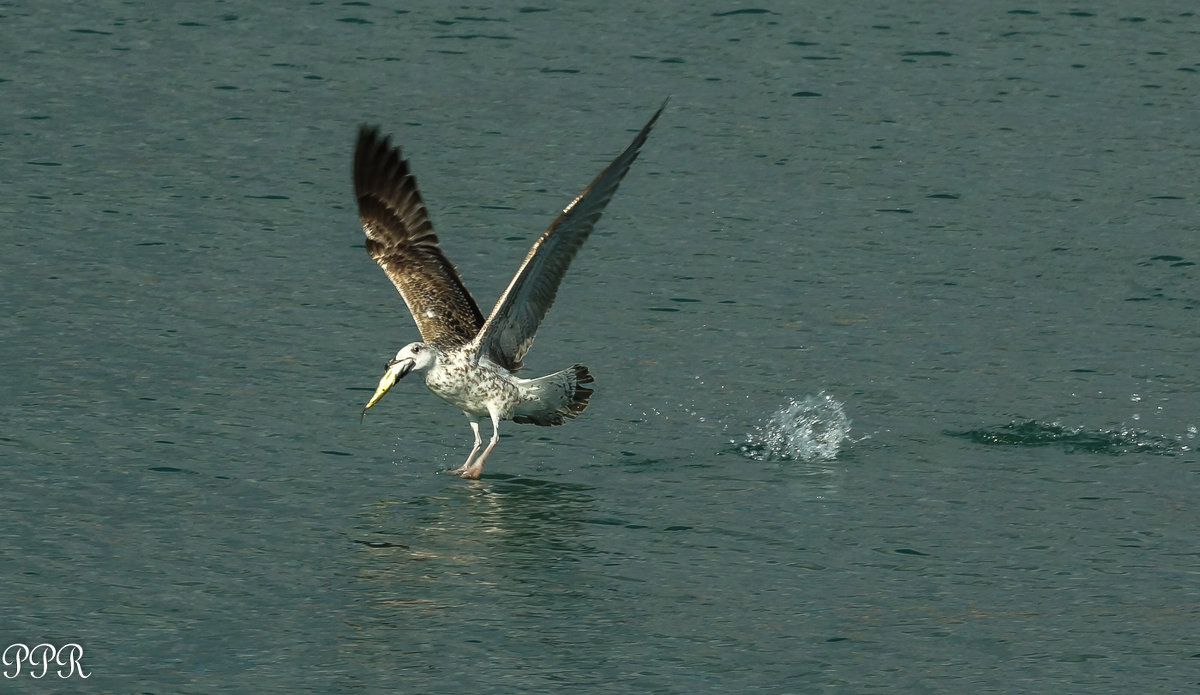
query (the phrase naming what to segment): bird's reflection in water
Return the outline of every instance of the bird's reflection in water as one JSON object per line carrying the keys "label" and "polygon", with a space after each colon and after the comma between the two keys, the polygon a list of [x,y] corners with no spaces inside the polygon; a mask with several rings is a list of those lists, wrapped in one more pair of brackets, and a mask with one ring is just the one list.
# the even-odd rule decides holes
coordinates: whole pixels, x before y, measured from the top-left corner
{"label": "bird's reflection in water", "polygon": [[403,500],[383,500],[365,512],[355,542],[364,551],[356,561],[359,579],[368,583],[381,619],[396,612],[443,610],[478,601],[480,591],[519,596],[576,591],[581,582],[587,582],[580,569],[581,560],[598,555],[591,526],[612,522],[595,518],[591,488],[583,485],[496,474],[467,485],[455,478],[439,493]]}
{"label": "bird's reflection in water", "polygon": [[458,511],[467,512],[455,520],[449,520],[448,526],[464,533],[471,533],[490,538],[489,545],[502,552],[541,554],[548,551],[588,551],[582,543],[583,529],[593,499],[587,486],[517,476],[497,475],[484,482],[458,487],[466,499]]}

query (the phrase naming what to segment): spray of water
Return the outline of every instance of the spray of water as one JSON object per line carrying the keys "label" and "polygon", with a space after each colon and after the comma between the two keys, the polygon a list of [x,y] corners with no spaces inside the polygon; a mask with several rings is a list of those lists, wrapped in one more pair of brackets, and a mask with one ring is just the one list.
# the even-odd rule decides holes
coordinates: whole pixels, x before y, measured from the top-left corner
{"label": "spray of water", "polygon": [[791,399],[764,423],[758,426],[740,442],[732,442],[744,456],[757,460],[770,461],[792,460],[801,461],[833,460],[848,439],[851,423],[841,403],[822,391],[815,396],[809,395],[799,400]]}

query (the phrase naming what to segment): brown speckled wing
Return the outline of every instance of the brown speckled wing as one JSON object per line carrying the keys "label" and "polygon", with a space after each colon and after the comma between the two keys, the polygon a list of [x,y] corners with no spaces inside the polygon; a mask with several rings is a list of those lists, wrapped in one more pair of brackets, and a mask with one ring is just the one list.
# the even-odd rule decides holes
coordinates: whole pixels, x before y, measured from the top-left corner
{"label": "brown speckled wing", "polygon": [[564,210],[532,246],[518,271],[496,304],[476,339],[478,354],[487,355],[494,361],[514,371],[520,368],[524,356],[534,339],[538,326],[554,302],[558,288],[571,262],[590,234],[646,141],[652,127],[666,106],[665,101],[624,151],[599,174]]}
{"label": "brown speckled wing", "polygon": [[393,147],[389,138],[380,136],[379,129],[365,126],[360,129],[355,154],[353,176],[359,213],[365,234],[367,251],[383,269],[402,296],[413,317],[424,342],[446,349],[466,344],[475,338],[484,321],[481,313],[457,272],[441,250],[415,181],[398,147]]}

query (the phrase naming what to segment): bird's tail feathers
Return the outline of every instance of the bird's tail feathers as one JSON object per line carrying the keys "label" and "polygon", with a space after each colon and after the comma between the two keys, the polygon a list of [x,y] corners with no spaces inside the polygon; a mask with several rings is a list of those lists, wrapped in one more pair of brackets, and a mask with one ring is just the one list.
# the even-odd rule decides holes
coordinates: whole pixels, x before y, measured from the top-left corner
{"label": "bird's tail feathers", "polygon": [[582,385],[595,382],[586,366],[577,364],[569,368],[553,374],[531,380],[528,385],[544,393],[538,400],[517,407],[512,420],[517,423],[530,423],[544,426],[559,425],[570,419],[578,417],[586,408],[594,390]]}

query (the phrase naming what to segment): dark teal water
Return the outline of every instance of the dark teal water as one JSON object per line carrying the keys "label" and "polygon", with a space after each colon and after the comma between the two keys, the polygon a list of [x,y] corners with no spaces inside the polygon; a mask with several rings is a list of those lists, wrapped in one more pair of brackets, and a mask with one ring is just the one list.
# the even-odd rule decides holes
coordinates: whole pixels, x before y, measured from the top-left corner
{"label": "dark teal water", "polygon": [[[90,679],[5,677],[1,692],[655,692],[1194,692],[1200,683],[1197,523],[1200,350],[1196,180],[1200,18],[1186,2],[1141,7],[909,3],[784,6],[606,4],[602,7],[99,2],[10,4],[0,8],[0,104],[9,117],[0,128],[0,462],[0,556],[5,560],[0,646],[79,643]],[[416,335],[401,300],[363,250],[348,177],[356,125],[377,122],[406,148],[445,248],[484,307],[490,306],[536,235],[669,95],[673,101],[565,285],[526,363],[540,374],[582,361],[598,378],[586,416],[559,429],[507,425],[479,483],[439,474],[461,462],[472,440],[464,419],[413,381],[357,420],[385,360]]]}

